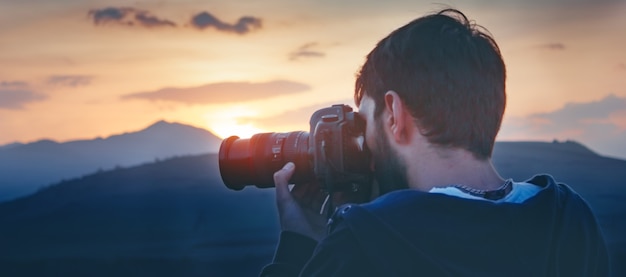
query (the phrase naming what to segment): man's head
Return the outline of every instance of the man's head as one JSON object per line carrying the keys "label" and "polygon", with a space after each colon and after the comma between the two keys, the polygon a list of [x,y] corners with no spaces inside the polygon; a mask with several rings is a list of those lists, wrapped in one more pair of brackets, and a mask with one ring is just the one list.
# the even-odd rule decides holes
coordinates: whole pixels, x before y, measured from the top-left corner
{"label": "man's head", "polygon": [[[368,122],[369,133],[368,144],[372,149],[375,171],[382,193],[408,187],[407,161],[400,158],[400,151],[390,145],[392,139],[385,131],[383,120],[392,125],[400,121],[402,130],[411,124],[424,143],[439,150],[460,149],[468,151],[476,160],[485,161],[491,157],[496,135],[499,130],[505,106],[505,68],[498,46],[492,38],[472,23],[460,11],[448,9],[435,14],[419,18],[396,30],[379,42],[369,54],[357,77],[355,89],[355,101]],[[387,117],[383,119],[382,113],[387,112]],[[395,125],[391,129],[399,127]]]}
{"label": "man's head", "polygon": [[496,43],[491,37],[467,19],[464,14],[456,10],[447,9],[438,13],[419,18],[396,30],[379,42],[369,54],[357,77],[355,89],[355,101],[358,106],[365,95],[372,98],[375,104],[374,117],[377,121],[385,108],[385,95],[390,91],[397,93],[419,127],[419,131],[432,145],[442,148],[460,148],[471,152],[477,160],[486,160],[491,156],[495,138],[500,126],[505,106],[505,66]]}

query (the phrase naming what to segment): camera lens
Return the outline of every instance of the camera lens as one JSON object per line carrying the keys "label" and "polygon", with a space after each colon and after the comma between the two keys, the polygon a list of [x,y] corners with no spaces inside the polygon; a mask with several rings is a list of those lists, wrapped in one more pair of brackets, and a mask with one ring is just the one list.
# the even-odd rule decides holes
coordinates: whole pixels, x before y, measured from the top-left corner
{"label": "camera lens", "polygon": [[219,152],[219,164],[222,180],[227,187],[234,190],[240,190],[249,185],[254,185],[260,188],[270,187],[274,186],[273,174],[284,166],[288,162],[294,162],[296,171],[289,182],[294,183],[302,183],[312,181],[314,177],[309,150],[309,133],[301,131],[285,133],[266,133],[256,134],[249,139],[241,139],[236,136],[231,136],[222,142]]}

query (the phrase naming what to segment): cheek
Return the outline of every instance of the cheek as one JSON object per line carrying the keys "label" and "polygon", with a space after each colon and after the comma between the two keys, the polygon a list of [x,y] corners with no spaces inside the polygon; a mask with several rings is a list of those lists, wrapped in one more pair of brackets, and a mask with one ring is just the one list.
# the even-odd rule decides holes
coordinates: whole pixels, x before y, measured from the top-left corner
{"label": "cheek", "polygon": [[376,148],[376,132],[377,132],[375,124],[370,124],[370,122],[369,121],[366,128],[365,137],[365,141],[367,145],[367,147],[371,150],[375,150]]}
{"label": "cheek", "polygon": [[375,163],[375,159],[378,149],[377,151],[377,146],[375,134],[374,135],[375,131],[372,127],[374,126],[367,126],[367,128],[365,134],[365,141],[368,148],[370,152],[371,157],[369,166],[371,171],[374,172],[376,167]]}

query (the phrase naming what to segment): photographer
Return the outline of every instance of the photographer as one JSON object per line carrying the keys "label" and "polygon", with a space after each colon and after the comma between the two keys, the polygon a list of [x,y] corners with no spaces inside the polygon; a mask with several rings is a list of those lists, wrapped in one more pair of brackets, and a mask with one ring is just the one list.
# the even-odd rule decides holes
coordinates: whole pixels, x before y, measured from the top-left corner
{"label": "photographer", "polygon": [[[366,204],[351,204],[340,206],[328,222],[319,212],[324,200],[316,184],[298,184],[290,191],[287,183],[295,169],[294,163],[288,163],[274,174],[278,208],[282,232],[273,263],[264,268],[261,276],[604,276],[609,274],[606,246],[593,214],[585,202],[568,186],[558,183],[550,175],[538,175],[526,181],[505,180],[495,170],[490,159],[505,107],[505,66],[496,42],[483,30],[472,23],[460,11],[447,9],[437,13],[419,18],[396,30],[379,42],[369,54],[357,77],[354,98],[366,125],[365,141],[372,154],[372,167],[377,183],[377,197]],[[339,194],[329,201],[342,202]]]}

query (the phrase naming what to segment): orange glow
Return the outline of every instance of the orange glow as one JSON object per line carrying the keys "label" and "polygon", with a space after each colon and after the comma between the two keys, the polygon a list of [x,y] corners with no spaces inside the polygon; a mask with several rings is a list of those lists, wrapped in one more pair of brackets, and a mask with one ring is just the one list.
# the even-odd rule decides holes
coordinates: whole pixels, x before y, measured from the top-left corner
{"label": "orange glow", "polygon": [[[33,5],[28,1],[9,1],[0,11],[0,34],[0,94],[17,90],[42,97],[20,101],[11,108],[2,108],[9,98],[0,98],[0,145],[16,141],[27,142],[43,138],[59,140],[86,139],[139,130],[161,119],[205,128],[223,138],[234,135],[245,138],[259,132],[308,130],[305,109],[319,103],[340,102],[352,97],[355,73],[372,47],[391,31],[419,16],[439,8],[432,5],[417,6],[413,3],[399,1],[390,6],[387,2],[372,2],[361,9],[336,4],[332,13],[314,1],[305,1],[296,5],[284,0],[263,2],[245,1],[252,15],[265,19],[261,29],[241,35],[210,29],[199,31],[183,24],[188,15],[208,8],[201,4],[157,4],[150,0],[134,8],[148,10],[179,23],[177,28],[146,28],[116,24],[96,25],[85,14],[91,9],[102,7],[96,4],[72,2],[50,5]],[[595,101],[611,93],[626,98],[626,59],[623,49],[626,37],[620,35],[626,22],[622,15],[626,5],[609,1],[591,5],[593,11],[581,8],[570,10],[573,20],[555,23],[553,14],[562,14],[562,10],[526,10],[502,6],[471,4],[459,8],[493,34],[502,51],[507,68],[507,116],[525,118],[532,114],[552,112],[571,102],[580,103]],[[249,98],[232,96],[222,92],[213,99],[201,102],[123,97],[130,94],[157,91],[167,88],[190,88],[225,82],[263,83],[273,80],[285,80],[306,85],[309,90]],[[53,76],[83,76],[88,81],[75,84],[49,82]],[[606,122],[626,131],[626,117],[623,111],[611,115]],[[233,19],[246,12],[233,8],[214,7],[220,17]],[[232,102],[217,101],[221,96],[232,97]],[[527,16],[537,17],[541,21],[529,22]],[[306,55],[294,57],[304,47]],[[544,47],[552,44],[563,45],[559,48]],[[523,133],[527,140],[532,134]]]}
{"label": "orange glow", "polygon": [[232,136],[237,136],[241,138],[248,138],[257,133],[261,133],[265,131],[257,127],[252,122],[241,122],[241,118],[247,118],[256,117],[259,113],[247,107],[240,105],[233,106],[223,109],[217,109],[205,114],[204,117],[206,121],[206,128],[220,138],[226,138]]}
{"label": "orange glow", "polygon": [[249,138],[255,134],[260,133],[267,132],[263,130],[256,127],[252,124],[237,124],[237,122],[233,120],[220,123],[214,123],[209,127],[206,128],[219,137],[223,139],[232,136],[237,136],[241,138]]}

